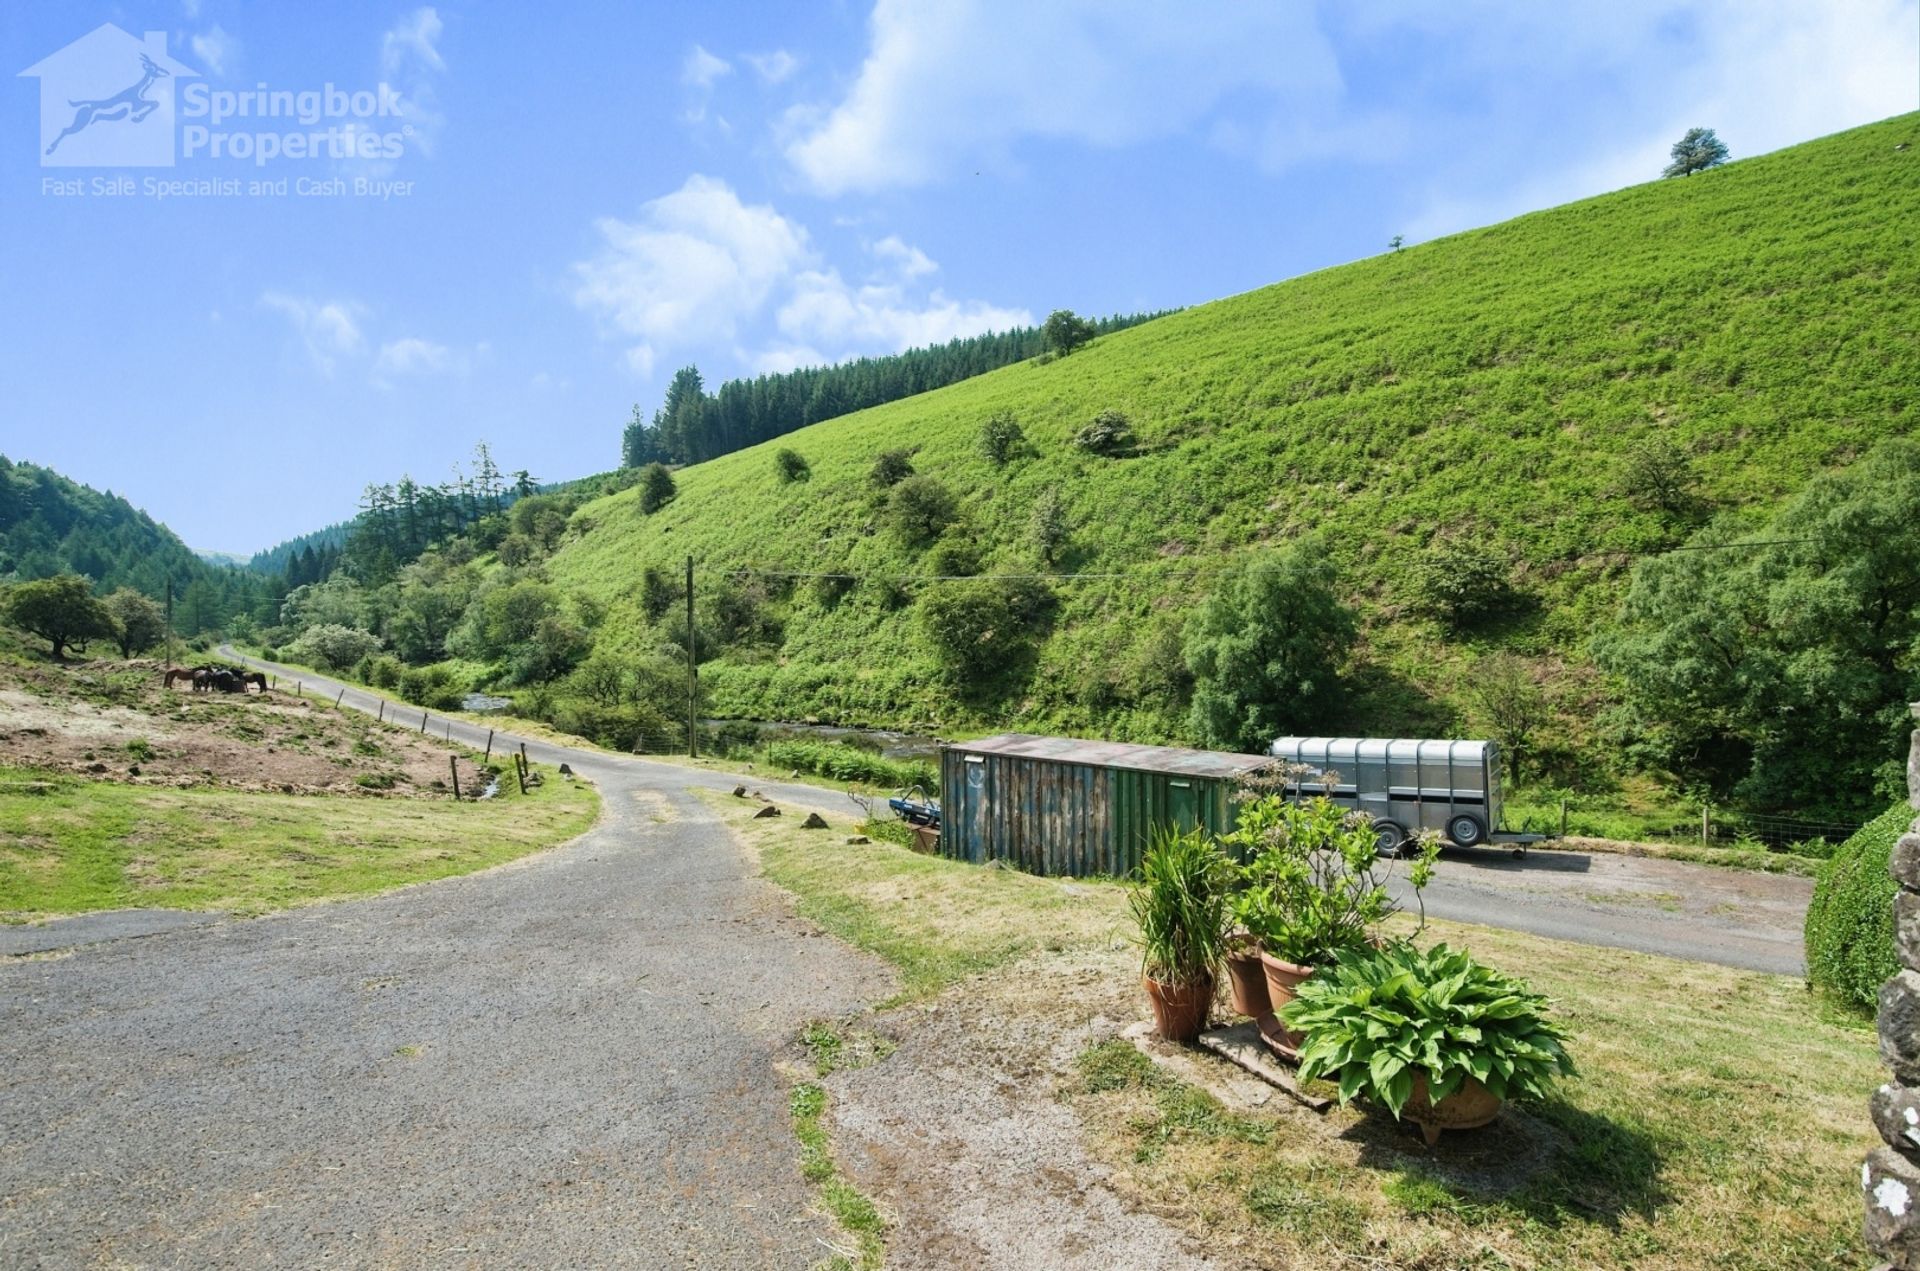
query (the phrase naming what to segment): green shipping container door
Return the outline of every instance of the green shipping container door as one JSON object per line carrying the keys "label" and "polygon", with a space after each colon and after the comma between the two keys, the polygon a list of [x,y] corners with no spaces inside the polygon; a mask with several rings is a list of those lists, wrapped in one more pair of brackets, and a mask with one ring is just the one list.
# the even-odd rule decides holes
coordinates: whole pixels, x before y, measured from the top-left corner
{"label": "green shipping container door", "polygon": [[1263,756],[1005,734],[942,748],[943,817],[940,844],[943,856],[978,863],[1001,860],[1033,874],[1062,876],[1131,875],[1156,827],[1203,828],[1218,835],[1232,830],[1235,820],[1234,790],[1241,774],[1268,761]]}

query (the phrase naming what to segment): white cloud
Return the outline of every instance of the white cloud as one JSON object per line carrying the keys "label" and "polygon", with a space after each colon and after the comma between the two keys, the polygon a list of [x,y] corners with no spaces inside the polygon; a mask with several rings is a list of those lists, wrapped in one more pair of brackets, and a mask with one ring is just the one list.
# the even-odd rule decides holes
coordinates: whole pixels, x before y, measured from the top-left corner
{"label": "white cloud", "polygon": [[761,308],[774,288],[812,256],[806,231],[768,206],[747,205],[722,181],[695,174],[677,191],[645,204],[635,222],[603,217],[595,224],[604,243],[599,254],[574,266],[574,302],[621,335],[638,341],[628,352],[628,365],[640,374],[650,373],[655,345],[732,338],[740,321]]}
{"label": "white cloud", "polygon": [[444,71],[445,64],[437,47],[444,25],[435,8],[429,6],[417,9],[405,16],[382,36],[381,61],[383,73],[392,78],[411,68],[418,67],[434,71]]}
{"label": "white cloud", "polygon": [[260,297],[262,305],[286,317],[311,364],[324,375],[331,375],[340,360],[359,356],[366,346],[359,322],[365,308],[355,302],[339,300],[321,301],[279,292],[267,292]]}
{"label": "white cloud", "polygon": [[871,19],[870,50],[846,97],[828,109],[802,108],[788,115],[786,157],[815,190],[827,194],[933,182],[1005,160],[1016,142],[1031,137],[1117,147],[1188,131],[1230,98],[1257,98],[1266,115],[1318,116],[1338,99],[1343,85],[1331,48],[1305,5],[1236,3],[1174,7],[1154,0],[1068,0],[1010,5],[981,0],[878,0]]}
{"label": "white cloud", "polygon": [[[382,36],[380,55],[382,76],[401,93],[400,116],[412,130],[407,142],[409,150],[431,156],[447,120],[439,105],[435,81],[448,70],[438,45],[445,27],[434,6],[415,8]],[[384,162],[369,165],[374,171],[389,171],[393,164]]]}
{"label": "white cloud", "polygon": [[831,360],[817,350],[805,345],[778,343],[745,357],[748,366],[756,374],[780,374],[804,367],[814,367],[826,365]]}
{"label": "white cloud", "polygon": [[801,61],[786,49],[777,49],[769,53],[744,55],[744,59],[764,83],[770,85],[778,84],[791,77],[799,67]]}
{"label": "white cloud", "polygon": [[681,79],[684,84],[703,90],[709,90],[719,78],[731,73],[732,65],[696,43],[687,54],[682,64]]}
{"label": "white cloud", "polygon": [[939,266],[918,248],[906,243],[896,235],[890,235],[873,244],[870,249],[874,256],[890,266],[901,276],[908,280],[936,272]]}
{"label": "white cloud", "polygon": [[889,351],[940,343],[959,337],[1032,324],[1034,318],[1028,310],[998,307],[983,302],[952,300],[936,289],[924,298],[911,298],[899,284],[848,285],[835,270],[805,271],[795,279],[793,293],[776,315],[778,328],[795,341],[850,350],[871,349]]}
{"label": "white cloud", "polygon": [[[1032,322],[1028,311],[915,291],[914,284],[936,267],[924,254],[892,235],[873,246],[873,253],[892,267],[892,275],[864,285],[851,285],[819,253],[806,229],[769,206],[747,204],[723,181],[695,174],[679,190],[643,205],[636,220],[604,218],[595,223],[602,242],[597,254],[572,266],[573,302],[624,347],[624,362],[637,375],[650,376],[660,355],[692,346],[732,343],[745,363],[757,369],[821,363],[858,352],[886,351]],[[759,348],[742,348],[770,317],[779,336]]]}
{"label": "white cloud", "polygon": [[452,350],[446,345],[418,337],[404,337],[382,343],[375,360],[374,371],[376,378],[385,379],[400,375],[438,373],[459,368]]}
{"label": "white cloud", "polygon": [[208,70],[215,75],[225,75],[235,62],[239,51],[239,42],[216,23],[206,32],[193,35],[189,42],[193,56]]}

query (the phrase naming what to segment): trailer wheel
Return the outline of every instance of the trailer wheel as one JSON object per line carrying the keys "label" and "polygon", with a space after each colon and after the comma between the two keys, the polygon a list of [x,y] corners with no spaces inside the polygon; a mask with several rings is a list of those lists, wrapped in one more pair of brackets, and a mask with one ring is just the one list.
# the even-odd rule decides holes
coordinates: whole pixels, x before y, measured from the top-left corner
{"label": "trailer wheel", "polygon": [[1470,814],[1461,814],[1450,818],[1447,824],[1447,836],[1454,844],[1461,847],[1472,847],[1484,841],[1486,834],[1485,828],[1478,817]]}
{"label": "trailer wheel", "polygon": [[1406,840],[1405,831],[1395,822],[1388,820],[1374,821],[1376,855],[1390,857],[1398,855]]}

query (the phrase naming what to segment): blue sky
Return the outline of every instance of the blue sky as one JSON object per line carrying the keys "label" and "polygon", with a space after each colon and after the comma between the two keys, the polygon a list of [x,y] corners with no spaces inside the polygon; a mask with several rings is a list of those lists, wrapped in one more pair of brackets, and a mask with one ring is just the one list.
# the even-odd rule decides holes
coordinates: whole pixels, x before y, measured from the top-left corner
{"label": "blue sky", "polygon": [[[813,5],[241,3],[236,0],[8,5],[0,17],[0,62],[24,71],[103,24],[165,35],[174,117],[100,121],[68,151],[155,123],[188,133],[188,95],[388,85],[399,112],[369,123],[399,152],[387,158],[207,156],[204,133],[309,131],[288,120],[201,117],[195,152],[166,168],[42,167],[41,80],[16,76],[0,139],[0,451],[114,489],[201,547],[249,552],[349,513],[362,485],[447,476],[478,439],[543,480],[611,468],[636,401],[650,412],[676,366],[696,363],[708,379],[873,353],[1043,317],[1200,303],[1374,252],[1640,181],[1688,125],[1716,127],[1739,158],[1920,107],[1920,4],[1916,0],[1456,0],[1453,4],[1163,4],[1127,0],[941,0]],[[142,183],[239,181],[240,192],[155,198]],[[124,178],[134,193],[97,192],[92,183]]]}

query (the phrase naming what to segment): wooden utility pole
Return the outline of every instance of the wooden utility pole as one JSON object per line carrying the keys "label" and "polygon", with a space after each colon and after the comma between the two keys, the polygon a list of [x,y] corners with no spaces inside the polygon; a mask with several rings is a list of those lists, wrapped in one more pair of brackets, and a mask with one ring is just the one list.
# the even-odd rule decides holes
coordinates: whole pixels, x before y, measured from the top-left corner
{"label": "wooden utility pole", "polygon": [[697,757],[697,723],[696,712],[697,690],[697,666],[695,646],[697,641],[694,611],[694,591],[693,556],[689,554],[686,561],[685,586],[687,641],[688,729],[688,757]]}

